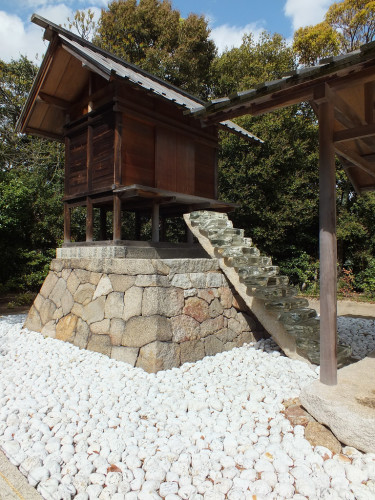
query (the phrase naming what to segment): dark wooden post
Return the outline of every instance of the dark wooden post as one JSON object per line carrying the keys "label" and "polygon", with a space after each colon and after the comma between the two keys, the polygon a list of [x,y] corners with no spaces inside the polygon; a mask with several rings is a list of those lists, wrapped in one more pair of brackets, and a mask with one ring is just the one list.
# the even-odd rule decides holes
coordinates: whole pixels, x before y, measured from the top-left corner
{"label": "dark wooden post", "polygon": [[87,197],[86,202],[86,241],[88,242],[92,242],[93,240],[93,206],[92,201],[90,197]]}
{"label": "dark wooden post", "polygon": [[69,205],[66,203],[64,203],[64,243],[70,243],[71,241],[71,214]]}
{"label": "dark wooden post", "polygon": [[319,104],[319,159],[320,227],[320,381],[327,385],[337,385],[337,355],[336,351],[337,337],[337,255],[336,230],[336,193],[335,160],[333,140],[334,109],[329,101],[325,100]]}
{"label": "dark wooden post", "polygon": [[100,207],[100,240],[103,241],[107,239],[107,232],[106,228],[107,216],[107,211],[105,207]]}
{"label": "dark wooden post", "polygon": [[115,193],[113,196],[113,241],[116,241],[121,240],[121,200],[119,194]]}
{"label": "dark wooden post", "polygon": [[154,201],[152,211],[152,242],[159,242],[159,223],[160,221],[159,212],[160,204]]}

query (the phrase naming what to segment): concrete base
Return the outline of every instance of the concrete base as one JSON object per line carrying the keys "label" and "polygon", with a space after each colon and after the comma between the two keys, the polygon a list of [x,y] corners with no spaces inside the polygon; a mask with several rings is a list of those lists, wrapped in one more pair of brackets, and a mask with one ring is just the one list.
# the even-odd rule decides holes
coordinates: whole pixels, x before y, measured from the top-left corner
{"label": "concrete base", "polygon": [[334,386],[328,386],[317,381],[303,389],[300,398],[302,404],[311,415],[319,422],[328,426],[341,442],[368,453],[375,453],[375,382],[374,378],[375,368],[375,351],[370,356],[359,362],[343,368],[338,371],[338,384]]}
{"label": "concrete base", "polygon": [[28,483],[26,479],[16,466],[11,463],[0,450],[0,500],[42,500],[42,496]]}
{"label": "concrete base", "polygon": [[116,242],[108,241],[65,243],[62,248],[56,248],[56,257],[60,259],[100,259],[119,258],[142,259],[153,259],[164,258],[162,259],[187,258],[191,259],[200,258],[207,258],[208,256],[201,246],[197,244],[192,244],[181,243],[177,244],[162,242],[157,243],[142,241],[135,241],[125,240]]}

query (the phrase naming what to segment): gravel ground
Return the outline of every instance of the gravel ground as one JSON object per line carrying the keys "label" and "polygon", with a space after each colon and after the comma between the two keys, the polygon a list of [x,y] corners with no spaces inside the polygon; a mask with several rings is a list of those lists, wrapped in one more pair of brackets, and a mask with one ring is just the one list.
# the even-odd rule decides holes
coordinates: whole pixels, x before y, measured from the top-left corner
{"label": "gravel ground", "polygon": [[[334,455],[324,447],[312,447],[304,438],[304,427],[292,427],[283,414],[282,401],[298,396],[302,387],[317,378],[317,372],[304,363],[286,358],[277,351],[272,341],[262,341],[157,374],[149,374],[96,353],[80,350],[72,345],[22,330],[23,316],[0,317],[0,446],[11,460],[46,499],[108,499],[117,500],[238,499],[375,499],[375,454],[363,454],[347,446],[341,454]],[[363,357],[375,348],[375,321],[339,317],[339,336],[353,344],[356,356]]]}

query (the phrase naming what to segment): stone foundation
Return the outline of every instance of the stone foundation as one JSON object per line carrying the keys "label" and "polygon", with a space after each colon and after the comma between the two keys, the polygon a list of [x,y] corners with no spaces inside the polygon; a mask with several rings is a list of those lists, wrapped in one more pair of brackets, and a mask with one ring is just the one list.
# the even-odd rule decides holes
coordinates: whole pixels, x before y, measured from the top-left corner
{"label": "stone foundation", "polygon": [[220,269],[216,259],[138,259],[118,258],[90,259],[60,259],[52,260],[50,271],[26,319],[25,327],[51,337],[70,342],[79,347],[98,352],[152,372],[179,366],[184,363],[197,361],[207,355],[211,355],[240,346],[264,335],[264,330],[233,289]]}

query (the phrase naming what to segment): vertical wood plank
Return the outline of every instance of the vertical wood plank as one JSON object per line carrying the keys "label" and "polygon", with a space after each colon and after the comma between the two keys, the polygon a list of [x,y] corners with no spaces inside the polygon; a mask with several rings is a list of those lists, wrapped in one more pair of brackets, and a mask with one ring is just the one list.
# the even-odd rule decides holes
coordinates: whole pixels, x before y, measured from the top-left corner
{"label": "vertical wood plank", "polygon": [[114,139],[114,183],[116,187],[120,186],[122,182],[121,175],[121,157],[122,135],[122,113],[118,112],[116,114],[115,130]]}
{"label": "vertical wood plank", "polygon": [[105,241],[107,238],[107,231],[106,227],[107,215],[107,211],[105,207],[100,207],[100,239],[101,241]]}
{"label": "vertical wood plank", "polygon": [[369,82],[364,85],[364,102],[365,110],[364,108],[365,116],[365,120],[367,124],[371,124],[374,123],[374,109],[375,91],[375,87],[374,82]]}
{"label": "vertical wood plank", "polygon": [[65,163],[64,184],[64,191],[66,197],[70,194],[70,188],[69,190],[70,182],[70,169],[71,165],[70,152],[70,138],[66,136],[65,139]]}
{"label": "vertical wood plank", "polygon": [[327,101],[319,104],[319,184],[320,202],[319,206],[320,214],[320,344],[320,381],[327,385],[337,385],[337,356],[336,352],[337,336],[337,254],[336,231],[336,192],[335,161],[333,139],[334,112],[332,104]]}
{"label": "vertical wood plank", "polygon": [[92,188],[93,166],[93,127],[89,125],[87,129],[87,157],[86,161],[87,169],[87,188],[88,192],[92,192]]}
{"label": "vertical wood plank", "polygon": [[113,198],[113,241],[117,241],[121,240],[121,200],[119,195],[114,193]]}
{"label": "vertical wood plank", "polygon": [[71,241],[71,214],[69,205],[66,203],[64,203],[64,243],[70,243]]}
{"label": "vertical wood plank", "polygon": [[159,203],[155,202],[153,203],[152,214],[152,242],[159,242],[159,235],[160,211],[159,212],[160,207]]}
{"label": "vertical wood plank", "polygon": [[93,206],[92,201],[90,197],[87,197],[86,202],[86,241],[88,242],[92,242],[93,240]]}

